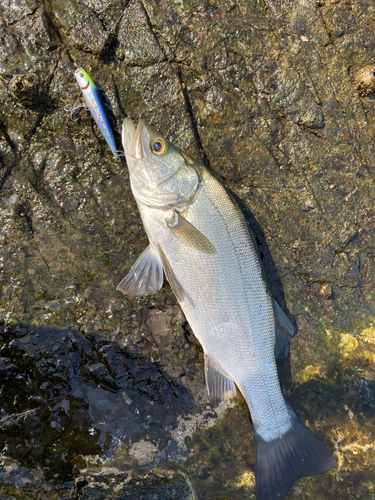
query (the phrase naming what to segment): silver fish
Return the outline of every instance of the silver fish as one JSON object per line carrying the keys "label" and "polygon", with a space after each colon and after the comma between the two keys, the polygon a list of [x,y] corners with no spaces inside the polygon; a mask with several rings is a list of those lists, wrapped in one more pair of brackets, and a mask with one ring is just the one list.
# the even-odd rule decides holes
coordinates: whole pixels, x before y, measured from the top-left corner
{"label": "silver fish", "polygon": [[294,329],[286,315],[272,299],[264,279],[257,253],[243,213],[228,193],[203,164],[187,155],[141,119],[136,129],[131,119],[126,118],[123,124],[122,139],[130,175],[131,188],[137,203],[150,244],[118,286],[118,290],[130,295],[154,294],[162,287],[164,273],[204,351],[206,381],[211,403],[215,404],[236,394],[236,385],[245,399],[251,412],[255,441],[255,473],[257,500],[275,500],[283,497],[297,478],[324,473],[337,465],[335,459],[317,437],[301,423],[282,395],[274,356],[282,354]]}

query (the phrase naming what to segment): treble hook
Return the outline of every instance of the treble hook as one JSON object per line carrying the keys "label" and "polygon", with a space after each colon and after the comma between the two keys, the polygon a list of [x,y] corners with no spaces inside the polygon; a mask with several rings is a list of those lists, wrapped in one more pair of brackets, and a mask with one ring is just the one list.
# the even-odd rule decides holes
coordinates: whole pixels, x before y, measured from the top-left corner
{"label": "treble hook", "polygon": [[[68,104],[64,108],[64,110],[70,113],[70,118],[72,122],[78,121],[80,117],[78,116],[77,118],[73,118],[75,112],[82,108],[88,109],[87,108],[86,104],[82,103],[76,107],[73,105],[70,109]],[[75,100],[75,102],[74,104],[77,102]]]}

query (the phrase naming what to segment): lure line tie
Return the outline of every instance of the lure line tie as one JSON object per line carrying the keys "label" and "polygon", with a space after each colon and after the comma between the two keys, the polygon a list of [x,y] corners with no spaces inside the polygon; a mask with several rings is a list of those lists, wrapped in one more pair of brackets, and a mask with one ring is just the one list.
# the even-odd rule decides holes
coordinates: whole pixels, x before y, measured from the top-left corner
{"label": "lure line tie", "polygon": [[120,161],[121,159],[121,158],[125,157],[125,153],[124,152],[120,150],[116,150],[115,152],[116,154],[114,156],[114,160],[116,161]]}

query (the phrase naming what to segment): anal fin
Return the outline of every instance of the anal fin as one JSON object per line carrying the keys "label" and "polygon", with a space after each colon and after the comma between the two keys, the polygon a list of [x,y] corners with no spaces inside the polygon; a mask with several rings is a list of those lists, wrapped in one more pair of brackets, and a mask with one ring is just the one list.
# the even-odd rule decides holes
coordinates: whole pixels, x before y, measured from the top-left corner
{"label": "anal fin", "polygon": [[163,268],[158,251],[150,246],[148,246],[144,252],[140,256],[130,270],[126,277],[121,281],[117,287],[117,289],[125,294],[134,296],[139,295],[151,295],[156,293],[162,287],[163,281]]}
{"label": "anal fin", "polygon": [[284,358],[288,355],[289,349],[289,344],[290,338],[294,336],[295,332],[295,328],[276,300],[274,300],[275,324],[276,335],[275,342],[275,358],[278,359]]}
{"label": "anal fin", "polygon": [[213,408],[219,404],[222,401],[236,396],[236,388],[234,383],[224,371],[205,353],[205,374],[206,384],[209,396],[210,406]]}

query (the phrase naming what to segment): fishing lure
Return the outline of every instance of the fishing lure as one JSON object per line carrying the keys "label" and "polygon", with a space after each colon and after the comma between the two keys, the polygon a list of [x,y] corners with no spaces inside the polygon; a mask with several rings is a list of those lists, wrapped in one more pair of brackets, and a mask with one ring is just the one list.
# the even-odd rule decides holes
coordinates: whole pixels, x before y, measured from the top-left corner
{"label": "fishing lure", "polygon": [[112,130],[106,113],[98,92],[96,85],[87,73],[83,68],[78,68],[74,74],[76,79],[81,89],[85,101],[88,108],[96,123],[100,129],[103,135],[115,158],[119,157],[119,151],[117,150]]}
{"label": "fishing lure", "polygon": [[[123,152],[117,150],[113,134],[105,110],[94,82],[83,68],[90,60],[94,55],[98,53],[99,49],[98,47],[90,56],[82,66],[73,73],[81,89],[84,99],[89,110],[95,121],[99,127],[103,135],[115,158],[119,158],[121,156],[125,156]],[[111,28],[107,33],[107,41],[109,36],[113,31],[124,15],[130,4],[131,0],[128,1],[121,14],[114,23]],[[69,112],[73,121],[77,121],[73,118],[73,114],[84,105],[74,106],[70,109],[66,106],[64,109]]]}

